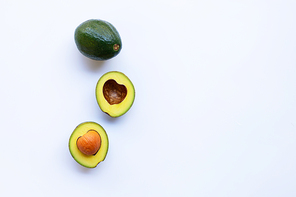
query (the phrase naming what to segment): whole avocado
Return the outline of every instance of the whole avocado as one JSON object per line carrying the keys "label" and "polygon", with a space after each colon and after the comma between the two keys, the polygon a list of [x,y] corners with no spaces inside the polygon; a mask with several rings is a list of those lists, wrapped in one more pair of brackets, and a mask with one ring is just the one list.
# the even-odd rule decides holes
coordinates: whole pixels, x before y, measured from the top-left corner
{"label": "whole avocado", "polygon": [[82,54],[91,59],[96,60],[107,60],[112,58],[119,54],[122,48],[122,44],[120,36],[118,32],[113,25],[106,21],[95,19],[91,19],[84,22],[77,27],[75,31],[75,42],[78,49]]}

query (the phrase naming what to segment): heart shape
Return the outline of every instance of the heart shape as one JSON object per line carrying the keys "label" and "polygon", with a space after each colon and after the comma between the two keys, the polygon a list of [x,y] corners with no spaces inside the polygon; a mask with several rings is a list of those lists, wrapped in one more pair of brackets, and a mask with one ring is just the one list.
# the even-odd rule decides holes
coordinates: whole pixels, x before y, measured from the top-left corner
{"label": "heart shape", "polygon": [[104,97],[109,104],[112,105],[121,103],[125,98],[127,94],[127,89],[124,85],[118,84],[115,80],[111,79],[107,81],[106,81],[103,87],[103,93]]}

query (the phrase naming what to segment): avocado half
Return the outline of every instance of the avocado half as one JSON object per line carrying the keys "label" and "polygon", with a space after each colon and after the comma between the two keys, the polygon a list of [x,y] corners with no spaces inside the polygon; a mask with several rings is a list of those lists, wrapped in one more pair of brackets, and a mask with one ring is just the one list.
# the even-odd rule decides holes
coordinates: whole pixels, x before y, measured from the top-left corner
{"label": "avocado half", "polygon": [[97,102],[101,110],[107,114],[112,117],[118,117],[124,114],[130,109],[133,104],[135,97],[135,89],[133,84],[128,77],[124,74],[120,72],[116,71],[112,71],[103,75],[98,81],[96,87],[96,96]]}
{"label": "avocado half", "polygon": [[114,26],[110,23],[106,21],[97,19],[90,19],[80,24],[75,30],[74,37],[76,45],[79,51],[85,56],[91,59],[96,60],[106,60],[114,57],[119,54],[122,48],[121,38],[118,32]]}
{"label": "avocado half", "polygon": [[[69,149],[72,156],[76,161],[77,162],[81,165],[88,168],[93,168],[97,166],[101,161],[104,161],[108,151],[109,143],[107,134],[102,126],[94,122],[86,122],[79,124],[74,130],[71,135],[69,141]],[[81,152],[78,147],[77,143],[79,139],[90,131],[93,132],[97,132],[97,133],[100,137],[100,145],[99,149],[96,153],[91,155],[87,155]]]}

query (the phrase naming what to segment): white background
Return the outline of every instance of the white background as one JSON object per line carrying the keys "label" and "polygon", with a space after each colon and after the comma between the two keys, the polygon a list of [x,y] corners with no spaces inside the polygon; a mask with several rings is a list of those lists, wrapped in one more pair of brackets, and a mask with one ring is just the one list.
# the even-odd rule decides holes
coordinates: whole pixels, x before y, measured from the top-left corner
{"label": "white background", "polygon": [[[32,0],[1,0],[0,9],[1,32],[0,37],[0,88],[1,94],[0,111],[1,131],[0,156],[0,196],[74,196],[137,197],[144,196],[197,197],[296,197],[296,191],[296,1],[288,0],[160,0],[130,1],[115,0],[111,1],[88,0],[79,1],[67,0],[36,1]],[[74,42],[74,31],[78,25],[88,19],[103,19],[113,24],[122,36],[123,48],[119,55],[105,62],[99,62],[88,59],[79,53]],[[93,169],[86,169],[75,162],[68,151],[68,140],[76,125],[86,121],[94,121],[102,125],[109,135],[110,145],[106,160]],[[114,120],[100,111],[95,99],[95,87],[98,79],[105,73],[114,70],[124,72],[134,84],[136,91],[136,100],[128,113]]]}

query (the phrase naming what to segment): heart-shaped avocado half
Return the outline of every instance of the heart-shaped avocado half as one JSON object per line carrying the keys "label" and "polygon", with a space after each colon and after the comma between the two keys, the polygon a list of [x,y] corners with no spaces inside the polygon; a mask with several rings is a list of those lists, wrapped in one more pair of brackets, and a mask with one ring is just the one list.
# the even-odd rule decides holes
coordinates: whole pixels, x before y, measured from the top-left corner
{"label": "heart-shaped avocado half", "polygon": [[127,76],[121,72],[116,71],[112,71],[103,75],[98,81],[96,87],[96,96],[97,102],[102,111],[106,113],[112,117],[118,117],[124,114],[130,109],[133,104],[135,97],[135,89],[133,84]]}

